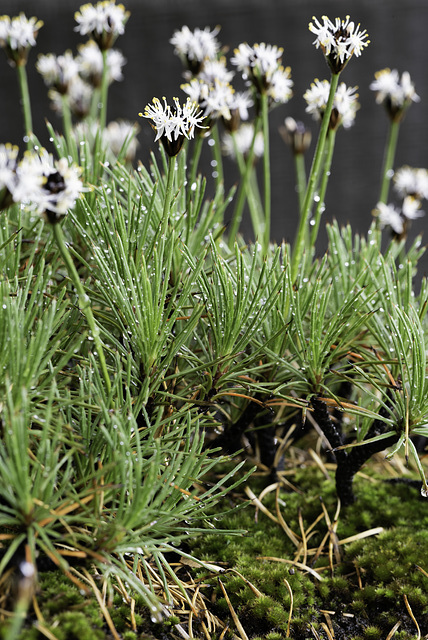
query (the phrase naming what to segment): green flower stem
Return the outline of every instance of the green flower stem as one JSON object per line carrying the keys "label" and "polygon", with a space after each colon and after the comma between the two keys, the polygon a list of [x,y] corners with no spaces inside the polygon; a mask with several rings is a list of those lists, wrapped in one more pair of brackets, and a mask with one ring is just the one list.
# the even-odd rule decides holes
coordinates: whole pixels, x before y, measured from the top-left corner
{"label": "green flower stem", "polygon": [[198,167],[203,145],[204,139],[203,135],[197,134],[195,136],[195,142],[193,148],[193,152],[191,160],[189,176],[187,183],[187,193],[186,204],[188,213],[190,209],[190,202],[192,198],[192,185],[196,183],[197,177],[197,173]]}
{"label": "green flower stem", "polygon": [[68,98],[65,94],[61,96],[62,104],[62,110],[63,128],[64,136],[67,142],[68,150],[69,154],[73,157],[74,162],[78,163],[76,143],[72,135],[72,118]]}
{"label": "green flower stem", "polygon": [[109,395],[111,388],[111,383],[107,368],[105,357],[98,326],[95,321],[89,298],[85,291],[71,256],[68,250],[61,224],[55,222],[52,226],[54,236],[56,243],[66,267],[69,276],[76,290],[78,297],[79,307],[84,314],[88,323],[94,342],[98,356],[102,375]]}
{"label": "green flower stem", "polygon": [[26,70],[26,66],[23,64],[18,64],[17,67],[18,80],[21,96],[24,120],[25,134],[27,138],[27,148],[31,149],[33,145],[31,141],[33,133],[33,129],[31,107],[30,97],[28,85],[28,80]]}
{"label": "green flower stem", "polygon": [[101,81],[101,87],[100,104],[101,102],[99,117],[99,122],[101,130],[104,130],[107,120],[108,79],[108,72],[107,55],[108,51],[103,49],[102,53],[103,59],[103,69]]}
{"label": "green flower stem", "polygon": [[102,137],[102,132],[105,130],[107,118],[107,107],[108,85],[108,75],[107,54],[107,50],[102,50],[103,62],[103,68],[100,92],[100,109],[98,117],[99,123],[95,140],[94,149],[93,174],[92,181],[95,185],[97,183],[101,169],[100,165],[101,159]]}
{"label": "green flower stem", "polygon": [[[235,207],[232,216],[231,223],[229,229],[229,238],[228,245],[231,250],[234,244],[236,235],[239,230],[246,198],[250,199],[248,195],[250,188],[250,178],[254,168],[254,150],[256,137],[260,129],[260,118],[258,118],[255,123],[252,143],[247,156],[246,162],[243,161],[242,155],[238,149],[234,135],[232,134],[238,164],[241,174],[241,179],[238,191]],[[256,239],[260,239],[262,224],[259,211],[249,204],[253,228],[253,232]]]}
{"label": "green flower stem", "polygon": [[291,276],[293,281],[295,280],[301,259],[303,255],[305,245],[305,241],[308,231],[308,223],[313,204],[313,200],[319,177],[319,173],[324,153],[324,148],[330,121],[331,112],[340,74],[332,74],[331,78],[329,98],[323,116],[320,130],[309,177],[299,223],[293,250],[291,266]]}
{"label": "green flower stem", "polygon": [[211,132],[211,136],[213,140],[214,144],[212,145],[213,155],[213,159],[215,163],[215,169],[216,175],[215,179],[217,188],[221,184],[223,188],[224,182],[223,163],[221,151],[221,146],[219,137],[218,126],[217,121],[212,128]]}
{"label": "green flower stem", "polygon": [[271,183],[270,160],[269,133],[268,104],[268,97],[266,93],[261,93],[261,100],[262,126],[264,144],[263,165],[264,187],[264,223],[262,243],[262,247],[263,255],[266,257],[270,240],[271,218]]}
{"label": "green flower stem", "polygon": [[317,238],[321,218],[325,205],[325,198],[330,172],[334,150],[335,145],[336,133],[336,129],[329,129],[326,140],[325,159],[319,192],[319,200],[316,207],[310,239],[310,246],[314,246]]}
{"label": "green flower stem", "polygon": [[172,156],[167,159],[169,160],[168,165],[167,182],[165,191],[165,195],[162,218],[161,225],[162,230],[162,234],[165,234],[170,220],[171,206],[173,187],[175,171],[176,161],[176,156]]}
{"label": "green flower stem", "polygon": [[379,202],[387,204],[390,183],[391,181],[394,162],[397,144],[400,122],[398,121],[391,120],[386,147],[382,175],[382,180],[379,198]]}
{"label": "green flower stem", "polygon": [[299,212],[302,212],[304,203],[306,187],[306,172],[304,154],[302,153],[295,153],[294,156],[295,167],[296,177],[296,184],[298,197],[299,207]]}

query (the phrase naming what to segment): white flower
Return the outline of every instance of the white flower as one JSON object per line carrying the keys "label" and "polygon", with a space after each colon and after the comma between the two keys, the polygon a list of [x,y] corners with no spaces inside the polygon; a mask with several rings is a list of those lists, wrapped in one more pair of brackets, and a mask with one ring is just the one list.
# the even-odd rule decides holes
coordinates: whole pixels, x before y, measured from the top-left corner
{"label": "white flower", "polygon": [[[79,53],[76,59],[79,66],[79,74],[86,80],[96,87],[100,87],[103,71],[103,57],[102,53],[97,45],[93,40],[89,40],[88,42],[78,47]],[[107,52],[107,74],[109,85],[114,81],[119,81],[123,79],[122,68],[126,64],[126,60],[122,53],[116,49],[109,49]]]}
{"label": "white flower", "polygon": [[[332,113],[330,120],[330,128],[336,128],[341,125],[348,129],[354,122],[359,105],[358,100],[357,87],[347,87],[345,83],[340,83],[337,89],[334,99]],[[330,89],[330,83],[327,79],[322,81],[315,79],[310,88],[305,93],[303,97],[307,103],[306,112],[312,114],[315,120],[321,120],[327,105]]]}
{"label": "white flower", "polygon": [[383,228],[386,226],[390,226],[395,233],[399,235],[404,231],[404,222],[399,210],[395,208],[393,204],[388,205],[379,201],[376,208],[378,212],[378,217],[381,228]]}
{"label": "white flower", "polygon": [[234,92],[229,106],[231,113],[236,113],[239,117],[240,120],[247,120],[249,116],[248,110],[255,104],[249,92]]}
{"label": "white flower", "polygon": [[381,228],[382,228],[388,225],[397,236],[401,236],[405,234],[408,226],[408,222],[423,216],[424,212],[420,208],[420,201],[412,196],[406,196],[403,201],[402,209],[397,209],[394,205],[390,204],[378,203],[376,209]]}
{"label": "white flower", "polygon": [[239,70],[249,76],[257,74],[269,80],[274,72],[279,68],[283,49],[274,45],[270,45],[263,43],[255,43],[252,48],[246,43],[241,43],[238,48],[234,51],[235,56],[231,58],[231,63],[235,65]]}
{"label": "white flower", "polygon": [[274,45],[269,45],[265,43],[256,43],[252,48],[246,43],[241,43],[235,51],[231,61],[242,73],[244,78],[255,91],[257,95],[262,94],[266,94],[270,100],[270,104],[275,103],[284,103],[288,101],[292,95],[291,87],[293,86],[290,67],[284,68],[281,63],[281,58],[283,49]]}
{"label": "white flower", "polygon": [[[233,133],[224,132],[222,141],[223,145],[222,146],[224,154],[235,159],[236,157],[236,148],[242,155],[247,155],[249,152],[253,143],[254,133],[254,126],[248,123],[244,123]],[[260,130],[256,135],[254,142],[254,151],[255,157],[261,157],[264,152],[264,143],[263,134]]]}
{"label": "white flower", "polygon": [[6,188],[11,193],[12,193],[16,179],[16,169],[19,150],[17,146],[9,144],[0,144],[0,191]]}
{"label": "white flower", "polygon": [[290,76],[291,72],[290,66],[284,69],[281,65],[272,74],[269,85],[267,89],[267,95],[271,98],[272,102],[285,104],[293,95],[292,89],[293,83]]}
{"label": "white flower", "polygon": [[180,151],[184,138],[190,139],[194,137],[195,128],[205,128],[201,123],[205,117],[197,104],[188,97],[186,103],[181,106],[179,102],[178,98],[174,98],[175,110],[167,103],[166,98],[163,98],[163,105],[159,99],[155,97],[152,102],[146,106],[144,112],[139,114],[140,116],[151,120],[153,128],[158,132],[154,141],[161,140],[170,156],[174,156]]}
{"label": "white flower", "polygon": [[424,216],[424,212],[420,208],[421,204],[419,199],[409,195],[404,198],[402,208],[402,214],[406,219],[411,220]]}
{"label": "white flower", "polygon": [[361,31],[360,26],[351,21],[349,14],[344,20],[337,17],[334,23],[325,15],[322,18],[322,23],[315,17],[312,18],[314,22],[309,22],[309,30],[317,36],[313,43],[317,48],[321,48],[332,71],[337,74],[342,70],[352,56],[360,56],[363,50],[369,44],[368,35],[365,29]]}
{"label": "white flower", "polygon": [[82,35],[88,35],[93,38],[101,50],[105,50],[110,49],[118,35],[122,35],[125,30],[125,25],[129,16],[129,12],[127,12],[122,4],[115,5],[115,0],[105,0],[93,5],[89,3],[81,6],[79,11],[75,12],[75,19],[78,24],[74,29]]}
{"label": "white flower", "polygon": [[225,57],[221,57],[220,59],[216,60],[209,59],[205,61],[201,71],[197,74],[199,79],[208,84],[218,81],[228,83],[234,78],[234,72],[227,69]]}
{"label": "white flower", "polygon": [[190,83],[185,84],[181,86],[182,90],[188,95],[189,99],[197,103],[201,109],[203,109],[204,116],[216,119],[222,117],[228,121],[231,117],[230,109],[234,99],[234,92],[233,88],[229,83],[216,80],[212,83],[206,83],[198,77],[193,79]]}
{"label": "white flower", "polygon": [[20,15],[12,18],[8,16],[0,16],[0,46],[5,49],[6,53],[11,64],[25,64],[27,59],[29,48],[36,45],[36,39],[39,29],[43,26],[43,22],[34,17],[28,19],[23,12]]}
{"label": "white flower", "polygon": [[185,62],[192,73],[199,73],[205,60],[215,60],[220,47],[216,37],[220,29],[218,27],[211,31],[208,26],[203,30],[197,28],[192,32],[187,26],[183,26],[181,30],[176,30],[171,38],[170,43],[174,45],[174,51]]}
{"label": "white flower", "polygon": [[385,68],[375,73],[375,79],[370,85],[370,89],[376,92],[376,103],[384,105],[388,113],[392,119],[400,120],[404,112],[412,102],[417,102],[421,99],[416,93],[414,85],[407,71],[403,72],[400,79],[399,72],[395,69]]}
{"label": "white flower", "polygon": [[419,199],[428,199],[428,170],[424,168],[413,168],[409,166],[403,166],[396,171],[394,175],[394,185],[395,189],[400,196],[404,198],[409,195]]}
{"label": "white flower", "polygon": [[36,65],[36,69],[42,76],[46,85],[54,88],[62,94],[67,92],[69,84],[77,76],[79,67],[70,50],[66,52],[62,55],[57,56],[54,54],[39,55]]}

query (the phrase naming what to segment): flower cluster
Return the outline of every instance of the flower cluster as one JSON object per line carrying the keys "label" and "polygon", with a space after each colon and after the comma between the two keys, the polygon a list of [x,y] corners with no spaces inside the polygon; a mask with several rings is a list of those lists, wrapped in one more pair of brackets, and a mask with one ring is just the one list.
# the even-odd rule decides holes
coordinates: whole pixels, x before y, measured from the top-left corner
{"label": "flower cluster", "polygon": [[244,78],[253,91],[257,102],[261,94],[267,94],[270,104],[274,103],[278,104],[288,102],[292,95],[292,90],[293,82],[291,79],[291,71],[290,67],[284,68],[281,64],[283,49],[276,46],[263,43],[257,43],[251,47],[246,43],[242,43],[234,50],[234,55],[231,59],[231,63],[237,67],[242,73]]}
{"label": "flower cluster", "polygon": [[313,43],[317,48],[321,47],[327,62],[331,69],[332,73],[337,74],[341,72],[349,60],[353,55],[360,56],[363,50],[369,44],[368,35],[365,29],[361,31],[359,23],[356,27],[354,22],[350,20],[349,14],[345,19],[336,18],[334,23],[326,16],[322,16],[322,24],[314,17],[312,18],[314,22],[309,22],[309,30],[317,36]]}
{"label": "flower cluster", "polygon": [[43,22],[34,17],[28,19],[22,12],[20,15],[12,18],[6,15],[0,17],[0,46],[5,50],[9,63],[13,66],[21,66],[26,64],[28,56],[28,52],[30,48],[36,45],[36,38],[40,29],[43,25]]}
{"label": "flower cluster", "polygon": [[[330,129],[336,129],[341,125],[345,128],[352,126],[355,120],[356,113],[359,107],[357,91],[358,87],[348,87],[342,82],[338,87],[334,99],[332,112],[329,125]],[[321,120],[327,105],[330,89],[330,82],[327,80],[321,80],[315,79],[311,86],[305,93],[303,97],[307,103],[306,112],[311,114],[315,120]]]}
{"label": "flower cluster", "polygon": [[36,69],[42,76],[46,85],[50,87],[54,87],[61,95],[65,95],[68,91],[70,84],[75,78],[78,73],[78,64],[69,50],[62,55],[57,56],[51,53],[44,55],[39,55],[36,64]]}
{"label": "flower cluster", "polygon": [[406,110],[412,102],[418,102],[420,99],[416,93],[414,85],[408,72],[403,72],[400,79],[399,72],[395,69],[385,68],[375,73],[375,79],[370,85],[370,89],[376,92],[376,103],[383,104],[392,121],[400,121]]}
{"label": "flower cluster", "polygon": [[415,168],[408,166],[403,166],[396,171],[393,179],[396,192],[403,198],[410,196],[420,201],[424,199],[428,199],[428,170],[424,168]]}
{"label": "flower cluster", "polygon": [[174,45],[174,51],[181,59],[191,73],[191,74],[196,75],[200,73],[204,66],[206,61],[215,60],[219,51],[220,47],[216,37],[219,31],[219,27],[211,31],[207,26],[204,30],[197,28],[192,32],[187,26],[183,26],[181,30],[176,30],[171,38],[170,43]]}
{"label": "flower cluster", "polygon": [[182,106],[177,98],[174,98],[175,109],[168,104],[165,97],[162,103],[159,99],[155,97],[152,102],[146,106],[144,112],[139,114],[140,117],[147,118],[152,121],[152,126],[157,133],[155,141],[160,140],[169,156],[172,157],[178,154],[182,146],[185,138],[190,139],[194,136],[195,128],[205,128],[201,123],[204,121],[204,115],[197,104],[188,97],[186,102]]}
{"label": "flower cluster", "polygon": [[[99,48],[93,40],[90,40],[86,43],[78,46],[79,54],[76,59],[80,76],[94,87],[99,87],[101,84],[103,69],[103,57]],[[122,68],[126,63],[126,59],[120,51],[116,49],[109,49],[107,52],[107,75],[109,84],[115,81],[121,81],[123,78]]]}
{"label": "flower cluster", "polygon": [[[100,88],[103,70],[103,55],[99,48],[92,39],[79,47],[79,54],[74,58],[70,50],[61,55],[47,54],[38,56],[36,68],[43,78],[46,85],[50,87],[49,94],[52,108],[56,111],[62,112],[63,108],[62,96],[66,96],[70,108],[73,114],[81,119],[87,116],[90,110],[94,88]],[[109,84],[123,79],[122,68],[126,62],[122,53],[116,49],[110,49],[106,51],[107,79]]]}
{"label": "flower cluster", "polygon": [[96,5],[89,4],[81,5],[80,10],[75,13],[75,19],[77,23],[75,30],[82,35],[87,35],[93,39],[102,51],[110,49],[118,36],[123,34],[125,29],[125,25],[130,14],[127,12],[122,4],[116,5],[114,0],[99,1]]}
{"label": "flower cluster", "polygon": [[388,226],[396,239],[400,239],[406,236],[409,222],[410,221],[424,215],[424,212],[420,210],[420,202],[410,196],[407,196],[403,201],[402,207],[398,208],[392,204],[378,203],[375,211],[381,228]]}
{"label": "flower cluster", "polygon": [[66,158],[55,159],[44,148],[25,153],[22,159],[18,160],[18,148],[12,145],[0,145],[0,207],[4,208],[13,203],[20,203],[45,215],[50,222],[58,222],[75,204],[76,200],[84,190],[83,184],[80,177],[81,168],[70,164]]}
{"label": "flower cluster", "polygon": [[378,218],[381,227],[389,226],[393,234],[396,238],[401,238],[406,235],[410,221],[423,216],[425,212],[421,210],[423,200],[428,198],[428,170],[421,168],[414,168],[407,166],[403,166],[396,171],[393,178],[395,191],[402,199],[402,207],[398,208],[391,204],[378,203],[374,213]]}

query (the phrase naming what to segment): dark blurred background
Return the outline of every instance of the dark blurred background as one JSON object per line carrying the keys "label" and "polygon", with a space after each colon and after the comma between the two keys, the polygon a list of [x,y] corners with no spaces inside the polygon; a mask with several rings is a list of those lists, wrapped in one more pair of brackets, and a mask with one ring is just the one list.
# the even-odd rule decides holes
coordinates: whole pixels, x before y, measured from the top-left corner
{"label": "dark blurred background", "polygon": [[[289,114],[310,126],[316,139],[317,126],[306,114],[302,95],[315,78],[330,78],[322,53],[311,44],[315,37],[307,28],[312,16],[344,17],[348,13],[368,31],[371,42],[360,58],[353,58],[340,78],[350,86],[358,85],[361,107],[353,128],[339,131],[326,203],[325,221],[335,218],[342,223],[350,222],[356,231],[365,233],[372,219],[371,212],[377,201],[384,146],[388,125],[386,114],[375,102],[374,93],[368,89],[376,70],[388,67],[410,72],[421,101],[412,105],[401,127],[395,167],[405,164],[416,167],[427,167],[428,122],[426,117],[428,98],[428,4],[427,0],[361,0],[346,3],[341,0],[123,0],[131,14],[124,36],[119,37],[115,46],[122,51],[128,61],[124,69],[125,80],[110,86],[108,120],[119,118],[141,121],[139,157],[145,159],[153,143],[153,134],[148,124],[136,115],[155,96],[171,98],[179,94],[183,68],[169,41],[174,31],[186,24],[190,28],[220,25],[219,41],[231,52],[241,42],[264,42],[284,47],[283,64],[291,67],[295,95],[288,104],[277,107],[271,114],[272,184],[273,211],[272,234],[275,240],[292,240],[295,232],[297,199],[294,187],[294,173],[291,155],[278,133],[278,129]],[[34,66],[38,54],[51,52],[59,54],[70,48],[76,54],[76,45],[83,40],[75,31],[74,13],[82,3],[77,0],[0,0],[0,14],[17,15],[20,11],[43,20],[36,47],[30,54],[28,69],[35,132],[44,144],[49,145],[44,121],[47,116],[54,125],[59,124],[56,114],[50,110],[46,89]],[[0,142],[20,143],[23,136],[16,73],[0,54]],[[412,233],[422,233],[428,223],[427,217],[414,221]],[[236,174],[231,163],[225,176],[229,185],[233,184]],[[421,262],[422,270],[428,271],[428,259]],[[320,235],[320,249],[325,241],[325,231]],[[314,141],[307,161],[312,157]]]}

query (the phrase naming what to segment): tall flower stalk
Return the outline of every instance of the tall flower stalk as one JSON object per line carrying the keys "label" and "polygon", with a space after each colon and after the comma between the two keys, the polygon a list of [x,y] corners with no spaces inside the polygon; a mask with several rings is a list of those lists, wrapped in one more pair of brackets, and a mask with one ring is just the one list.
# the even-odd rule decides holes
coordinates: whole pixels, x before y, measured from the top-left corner
{"label": "tall flower stalk", "polygon": [[308,225],[313,205],[315,193],[320,177],[320,170],[322,165],[325,144],[340,74],[343,70],[353,55],[360,56],[362,51],[369,43],[366,30],[360,30],[360,25],[355,25],[348,14],[345,19],[336,18],[334,23],[326,16],[322,16],[322,24],[313,16],[313,21],[309,25],[309,30],[317,36],[313,43],[316,47],[321,49],[331,72],[331,78],[327,103],[322,118],[320,130],[308,182],[293,250],[291,269],[292,279],[296,278],[308,234]]}
{"label": "tall flower stalk", "polygon": [[32,141],[33,129],[30,96],[28,88],[28,82],[26,68],[30,48],[36,45],[36,38],[40,29],[43,25],[43,22],[34,17],[28,19],[22,12],[20,15],[12,18],[5,16],[0,16],[0,45],[5,51],[9,63],[12,67],[16,67],[23,111],[24,123],[27,148],[32,149]]}
{"label": "tall flower stalk", "polygon": [[332,74],[328,99],[324,113],[319,134],[303,203],[300,216],[299,224],[294,244],[291,267],[292,280],[295,280],[297,273],[303,254],[308,233],[308,225],[313,206],[315,193],[318,183],[320,170],[324,154],[324,149],[335,95],[339,79],[339,74]]}
{"label": "tall flower stalk", "polygon": [[389,129],[385,149],[381,178],[381,185],[379,199],[380,203],[386,204],[388,199],[391,180],[393,176],[393,170],[398,138],[400,125],[408,108],[412,102],[418,102],[420,99],[416,93],[414,85],[408,72],[403,72],[400,78],[398,71],[385,68],[375,73],[375,80],[371,83],[370,87],[376,94],[376,102],[383,105],[389,117]]}

